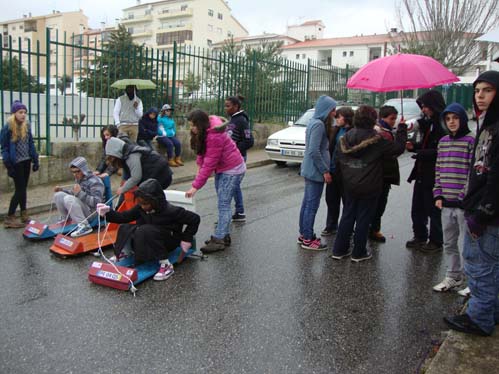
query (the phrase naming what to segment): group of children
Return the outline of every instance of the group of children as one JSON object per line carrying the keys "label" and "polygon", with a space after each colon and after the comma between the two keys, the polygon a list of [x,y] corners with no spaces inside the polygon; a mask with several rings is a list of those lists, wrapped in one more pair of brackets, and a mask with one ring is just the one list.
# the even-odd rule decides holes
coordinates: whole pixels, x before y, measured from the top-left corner
{"label": "group of children", "polygon": [[[332,259],[339,260],[349,256],[354,263],[369,260],[372,256],[366,246],[368,238],[380,242],[387,240],[380,231],[381,217],[385,209],[391,184],[400,184],[397,156],[407,149],[416,161],[407,182],[414,182],[411,213],[414,237],[405,244],[408,248],[420,250],[425,253],[436,253],[444,248],[447,265],[446,277],[432,289],[439,292],[453,290],[463,286],[467,276],[469,288],[459,291],[464,295],[471,294],[466,313],[443,319],[452,328],[459,331],[485,336],[490,335],[499,321],[499,134],[499,99],[496,94],[499,83],[499,72],[489,71],[480,75],[474,83],[474,107],[477,114],[477,132],[475,137],[468,127],[468,119],[465,109],[458,103],[447,105],[439,91],[430,90],[417,100],[424,115],[418,122],[417,135],[407,143],[407,129],[403,119],[397,126],[396,135],[392,130],[396,123],[398,113],[395,108],[386,106],[380,109],[379,116],[372,107],[361,105],[352,118],[352,111],[343,107],[336,111],[336,103],[331,98],[323,96],[318,100],[314,117],[307,126],[305,155],[300,174],[305,177],[305,191],[301,209],[298,242],[305,250],[324,250],[328,247],[314,234],[313,226],[325,182],[328,208],[326,226],[321,235],[327,236],[337,232],[332,251]],[[340,199],[343,203],[343,211],[338,225]],[[354,235],[353,250],[350,245],[350,236]],[[336,124],[332,126],[332,118],[336,118]]]}

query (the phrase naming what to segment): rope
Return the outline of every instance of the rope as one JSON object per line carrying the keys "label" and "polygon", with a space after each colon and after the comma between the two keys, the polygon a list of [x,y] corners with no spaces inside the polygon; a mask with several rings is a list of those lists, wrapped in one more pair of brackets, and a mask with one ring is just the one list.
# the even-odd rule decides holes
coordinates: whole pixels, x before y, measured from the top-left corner
{"label": "rope", "polygon": [[[100,220],[101,218],[99,214],[98,216],[98,229],[97,234],[98,248],[98,252],[101,257],[115,269],[115,271],[126,279],[127,279],[130,285],[129,289],[132,293],[135,298],[137,290],[137,289],[134,285],[132,280],[127,276],[120,271],[114,262],[110,261],[104,254],[102,248],[102,243],[106,237],[109,225],[109,222],[106,226],[106,228],[101,242],[100,235],[101,229]],[[113,196],[112,200],[115,196]]]}

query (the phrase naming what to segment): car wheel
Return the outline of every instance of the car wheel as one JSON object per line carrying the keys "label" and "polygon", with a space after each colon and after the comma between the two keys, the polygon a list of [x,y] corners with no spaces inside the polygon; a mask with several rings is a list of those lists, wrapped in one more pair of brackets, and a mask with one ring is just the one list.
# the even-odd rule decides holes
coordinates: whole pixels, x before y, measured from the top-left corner
{"label": "car wheel", "polygon": [[278,167],[284,167],[286,166],[286,162],[284,161],[274,161]]}

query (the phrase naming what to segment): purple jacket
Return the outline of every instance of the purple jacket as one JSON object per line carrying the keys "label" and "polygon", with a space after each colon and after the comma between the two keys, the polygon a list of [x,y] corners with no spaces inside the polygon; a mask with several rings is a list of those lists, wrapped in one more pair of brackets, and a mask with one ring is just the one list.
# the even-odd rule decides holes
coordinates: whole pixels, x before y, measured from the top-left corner
{"label": "purple jacket", "polygon": [[198,155],[196,162],[199,167],[199,170],[195,179],[192,184],[194,188],[199,189],[203,187],[213,172],[220,173],[230,170],[245,162],[239,150],[234,142],[221,126],[223,121],[217,116],[210,116],[210,127],[207,131],[206,142],[206,151],[204,155]]}

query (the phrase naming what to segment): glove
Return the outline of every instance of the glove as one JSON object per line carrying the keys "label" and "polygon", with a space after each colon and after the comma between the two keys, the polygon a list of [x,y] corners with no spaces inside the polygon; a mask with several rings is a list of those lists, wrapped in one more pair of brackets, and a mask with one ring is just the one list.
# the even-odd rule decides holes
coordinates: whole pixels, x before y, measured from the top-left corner
{"label": "glove", "polygon": [[107,205],[103,203],[98,203],[96,207],[97,212],[100,216],[104,217],[110,210],[110,206]]}
{"label": "glove", "polygon": [[33,163],[32,167],[32,171],[35,172],[37,172],[39,169],[39,163]]}
{"label": "glove", "polygon": [[187,253],[192,246],[192,243],[183,241],[181,241],[180,244],[180,246],[183,252]]}
{"label": "glove", "polygon": [[477,222],[473,217],[474,216],[467,216],[469,217],[465,217],[465,220],[469,231],[472,237],[475,239],[481,236],[483,233],[485,229],[485,225],[483,225]]}

